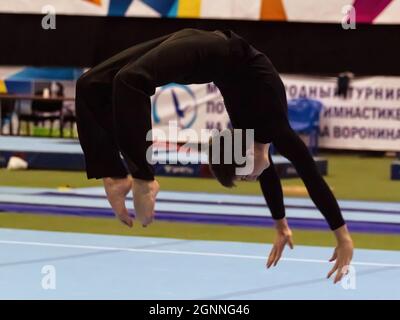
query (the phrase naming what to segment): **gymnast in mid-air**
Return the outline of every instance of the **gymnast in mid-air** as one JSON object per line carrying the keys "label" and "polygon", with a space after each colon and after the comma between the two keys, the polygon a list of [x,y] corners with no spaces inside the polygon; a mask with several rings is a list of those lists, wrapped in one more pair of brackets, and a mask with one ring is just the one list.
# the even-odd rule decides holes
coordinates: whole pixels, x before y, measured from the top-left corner
{"label": "gymnast in mid-air", "polygon": [[84,153],[88,178],[103,179],[106,194],[114,213],[127,226],[132,227],[133,222],[125,205],[126,196],[132,189],[136,218],[145,228],[153,221],[156,197],[160,187],[154,176],[154,170],[145,155],[153,143],[145,138],[152,127],[151,112],[151,97],[155,92],[156,88],[170,83],[197,84],[214,82],[221,92],[233,129],[253,129],[254,141],[248,154],[252,157],[252,171],[244,176],[238,176],[236,163],[210,162],[211,171],[221,184],[227,187],[233,187],[236,180],[259,180],[261,188],[276,225],[276,237],[267,262],[267,267],[276,266],[286,245],[293,249],[292,232],[285,217],[282,187],[268,150],[271,142],[281,154],[292,162],[305,185],[312,200],[325,218],[336,238],[337,245],[330,261],[335,263],[327,277],[336,273],[334,283],[340,281],[352,259],[353,251],[353,242],[333,193],[318,171],[315,163],[306,146],[290,127],[287,115],[287,105],[285,89],[278,73],[268,58],[232,31],[205,31],[193,29],[184,29],[175,33],[131,47],[114,56],[82,75],[76,85],[76,107],[79,138]]}

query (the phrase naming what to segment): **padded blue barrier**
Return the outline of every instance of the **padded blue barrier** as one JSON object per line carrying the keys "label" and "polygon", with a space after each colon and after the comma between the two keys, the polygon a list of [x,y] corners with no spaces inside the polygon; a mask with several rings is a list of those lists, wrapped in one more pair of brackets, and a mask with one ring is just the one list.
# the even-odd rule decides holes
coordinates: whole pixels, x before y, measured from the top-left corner
{"label": "padded blue barrier", "polygon": [[391,168],[391,179],[394,180],[400,180],[400,160],[393,162]]}
{"label": "padded blue barrier", "polygon": [[305,98],[300,98],[288,101],[288,114],[290,123],[292,127],[297,133],[301,134],[305,134],[309,136],[309,146],[312,153],[316,154],[318,147],[319,124],[320,118],[320,114],[323,107],[322,103],[316,100]]}

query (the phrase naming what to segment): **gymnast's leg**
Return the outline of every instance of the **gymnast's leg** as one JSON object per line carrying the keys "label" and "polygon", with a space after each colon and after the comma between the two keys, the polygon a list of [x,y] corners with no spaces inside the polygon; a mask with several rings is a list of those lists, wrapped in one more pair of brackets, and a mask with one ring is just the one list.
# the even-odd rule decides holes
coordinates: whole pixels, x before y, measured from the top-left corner
{"label": "gymnast's leg", "polygon": [[115,130],[113,121],[112,100],[113,80],[117,72],[130,61],[134,61],[170,37],[172,35],[168,35],[127,49],[100,64],[81,76],[77,83],[76,90],[76,107],[78,132],[80,141],[85,157],[87,175],[89,179],[94,178],[98,179],[103,178],[104,186],[110,203],[114,212],[122,222],[129,226],[132,226],[132,222],[125,205],[125,198],[132,186],[132,179],[127,176],[128,173],[121,159],[119,149],[115,139]]}
{"label": "gymnast's leg", "polygon": [[180,83],[198,83],[209,82],[219,74],[229,54],[228,46],[226,40],[214,34],[195,30],[186,29],[179,32],[137,60],[124,66],[115,76],[113,86],[114,126],[116,130],[116,139],[120,150],[126,162],[129,171],[134,179],[133,187],[135,211],[144,226],[148,225],[152,221],[154,214],[155,198],[159,188],[157,181],[155,181],[153,168],[146,156],[152,144],[152,138],[147,136],[152,127],[151,120],[151,104],[150,97],[154,94],[157,87],[173,82]]}

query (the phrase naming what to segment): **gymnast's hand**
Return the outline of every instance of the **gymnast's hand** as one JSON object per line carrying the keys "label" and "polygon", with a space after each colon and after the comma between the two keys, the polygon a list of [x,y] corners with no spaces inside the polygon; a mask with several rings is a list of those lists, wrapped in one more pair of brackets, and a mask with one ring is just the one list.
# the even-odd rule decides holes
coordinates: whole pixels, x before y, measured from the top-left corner
{"label": "gymnast's hand", "polygon": [[339,282],[348,271],[348,267],[349,267],[353,256],[353,252],[354,248],[352,239],[346,225],[334,231],[337,241],[337,246],[331,259],[330,258],[330,262],[335,262],[334,266],[328,274],[327,278],[330,278],[336,271],[336,275],[334,281],[335,284]]}
{"label": "gymnast's hand", "polygon": [[272,266],[276,266],[279,261],[281,257],[286,244],[292,249],[294,248],[292,237],[292,232],[289,226],[286,218],[276,221],[276,227],[277,233],[275,241],[272,249],[268,258],[267,264],[267,268],[270,268]]}
{"label": "gymnast's hand", "polygon": [[114,213],[121,222],[131,228],[133,226],[133,222],[126,207],[125,202],[127,194],[129,193],[132,187],[132,177],[127,177],[125,178],[104,178],[103,181],[104,187],[106,192],[107,198],[112,208]]}

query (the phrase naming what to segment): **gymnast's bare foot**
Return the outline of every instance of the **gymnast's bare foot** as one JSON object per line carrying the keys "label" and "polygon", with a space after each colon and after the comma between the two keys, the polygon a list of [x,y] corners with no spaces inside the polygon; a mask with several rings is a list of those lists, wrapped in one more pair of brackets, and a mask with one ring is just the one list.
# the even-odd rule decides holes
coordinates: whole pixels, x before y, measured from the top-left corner
{"label": "gymnast's bare foot", "polygon": [[156,197],[159,191],[159,184],[156,180],[150,181],[142,180],[138,179],[134,179],[133,186],[133,196],[135,212],[137,217],[144,227],[146,227],[151,224],[154,218],[154,213]]}
{"label": "gymnast's bare foot", "polygon": [[129,214],[125,204],[125,200],[127,195],[130,191],[132,187],[132,177],[127,177],[125,178],[104,178],[103,181],[108,200],[115,214],[121,222],[131,228],[133,225],[133,221]]}

